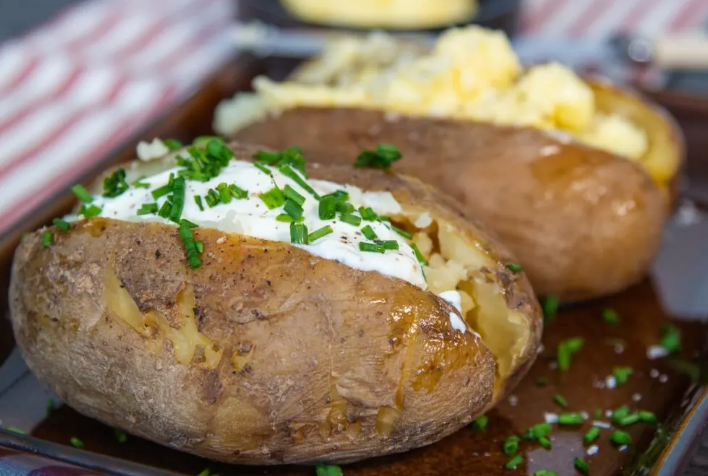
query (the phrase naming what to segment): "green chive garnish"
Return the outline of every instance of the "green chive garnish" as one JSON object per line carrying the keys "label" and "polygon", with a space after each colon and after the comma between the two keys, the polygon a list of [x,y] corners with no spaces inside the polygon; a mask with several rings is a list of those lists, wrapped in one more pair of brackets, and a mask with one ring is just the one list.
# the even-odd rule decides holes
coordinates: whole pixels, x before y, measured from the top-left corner
{"label": "green chive garnish", "polygon": [[576,457],[574,460],[574,465],[576,469],[584,475],[588,475],[589,471],[588,464],[580,458]]}
{"label": "green chive garnish", "polygon": [[243,199],[247,198],[249,192],[243,189],[242,189],[234,184],[229,184],[228,188],[232,196],[237,199]]}
{"label": "green chive garnish", "polygon": [[523,269],[521,265],[514,263],[508,263],[506,266],[507,269],[514,273],[518,273],[522,271],[522,269]]}
{"label": "green chive garnish", "polygon": [[327,225],[313,232],[308,235],[308,242],[311,243],[323,237],[332,233],[333,233],[333,230],[331,226]]}
{"label": "green chive garnish", "polygon": [[558,476],[558,474],[556,472],[548,470],[539,470],[534,473],[534,476]]}
{"label": "green chive garnish", "polygon": [[550,295],[552,296],[546,296],[542,301],[542,308],[544,319],[544,323],[549,323],[553,321],[558,310],[560,302],[559,297]]}
{"label": "green chive garnish", "polygon": [[397,233],[401,236],[407,239],[412,239],[412,235],[408,232],[399,228],[395,227],[396,226],[391,226],[392,230]]}
{"label": "green chive garnish", "polygon": [[508,456],[512,456],[516,454],[518,450],[519,442],[519,437],[515,436],[511,436],[504,441],[503,445],[503,449],[504,453]]}
{"label": "green chive garnish", "polygon": [[354,226],[359,226],[361,222],[361,218],[355,215],[346,213],[342,213],[341,215],[340,213],[340,220],[345,223],[347,223]]}
{"label": "green chive garnish", "polygon": [[584,339],[580,337],[576,337],[567,340],[560,343],[557,350],[557,356],[558,366],[561,371],[567,371],[570,365],[571,357],[581,349],[584,343]]}
{"label": "green chive garnish", "polygon": [[70,188],[72,191],[81,202],[86,203],[91,203],[93,200],[93,198],[89,192],[81,185],[77,184]]}
{"label": "green chive garnish", "polygon": [[85,216],[83,217],[89,218],[97,216],[101,213],[102,209],[99,207],[95,205],[89,205],[83,204],[79,210],[79,214]]}
{"label": "green chive garnish", "polygon": [[276,216],[276,220],[280,222],[292,223],[293,222],[302,222],[305,220],[302,217],[296,220],[288,214],[283,213]]}
{"label": "green chive garnish", "polygon": [[201,196],[197,195],[195,195],[194,198],[194,200],[200,211],[204,211],[203,203],[202,200]]}
{"label": "green chive garnish", "polygon": [[161,197],[166,195],[170,193],[172,186],[169,182],[168,184],[167,184],[156,189],[151,192],[152,197],[156,200]]}
{"label": "green chive garnish", "polygon": [[316,467],[316,476],[343,476],[342,470],[339,466],[326,464],[317,464]]}
{"label": "green chive garnish", "polygon": [[167,199],[160,208],[158,212],[158,215],[163,218],[168,218],[171,210],[171,202]]}
{"label": "green chive garnish", "polygon": [[128,437],[125,431],[122,430],[117,428],[114,428],[114,434],[117,440],[120,444],[123,444],[127,442]]}
{"label": "green chive garnish", "polygon": [[625,426],[629,426],[634,424],[640,421],[640,418],[638,413],[632,413],[618,420],[618,426],[624,427]]}
{"label": "green chive garnish", "polygon": [[208,468],[206,468],[200,472],[197,476],[210,476],[210,469]]}
{"label": "green chive garnish", "polygon": [[266,192],[260,195],[261,198],[268,208],[271,209],[277,208],[281,206],[285,203],[285,198],[282,192],[278,187],[275,187]]}
{"label": "green chive garnish", "polygon": [[323,197],[322,197],[319,203],[319,218],[322,220],[326,220],[333,219],[336,214],[336,205],[337,201],[332,195],[328,195]]}
{"label": "green chive garnish", "polygon": [[374,221],[378,219],[378,215],[375,213],[371,207],[365,207],[361,206],[358,210],[363,220],[370,221]]}
{"label": "green chive garnish", "polygon": [[143,176],[138,179],[131,184],[135,188],[149,188],[150,184],[142,181],[146,178]]}
{"label": "green chive garnish", "polygon": [[270,176],[272,176],[272,172],[271,171],[267,166],[263,164],[258,162],[254,162],[254,166],[260,170],[264,173]]}
{"label": "green chive garnish", "polygon": [[554,402],[559,406],[563,408],[567,408],[568,404],[567,401],[562,395],[558,394],[554,394],[553,399]]}
{"label": "green chive garnish", "polygon": [[159,208],[157,204],[158,203],[147,203],[141,205],[137,212],[137,215],[141,215],[154,214],[158,212]]}
{"label": "green chive garnish", "polygon": [[562,425],[575,425],[582,424],[584,421],[583,415],[579,413],[567,413],[559,415],[558,423]]}
{"label": "green chive garnish", "polygon": [[219,195],[219,201],[224,204],[231,203],[232,195],[226,183],[220,183],[217,187],[217,192]]}
{"label": "green chive garnish", "polygon": [[521,455],[517,455],[514,457],[506,463],[505,468],[511,470],[515,469],[522,463],[523,463],[524,459]]}
{"label": "green chive garnish", "polygon": [[548,379],[545,377],[539,377],[535,379],[535,381],[536,385],[540,387],[544,387],[548,385]]}
{"label": "green chive garnish", "polygon": [[648,423],[654,423],[658,420],[656,416],[653,412],[642,410],[638,412],[639,419],[641,422]]}
{"label": "green chive garnish", "polygon": [[374,240],[378,239],[377,235],[371,227],[370,225],[367,225],[361,229],[362,232],[366,238],[373,241]]}
{"label": "green chive garnish", "polygon": [[385,250],[398,250],[399,248],[399,243],[395,240],[386,240],[382,241],[378,241],[377,244],[379,244],[383,246]]}
{"label": "green chive garnish", "polygon": [[415,254],[416,258],[420,264],[427,266],[429,264],[415,243],[411,243],[410,245],[413,250]]}
{"label": "green chive garnish", "polygon": [[71,225],[70,223],[62,219],[56,218],[52,222],[54,226],[56,226],[61,232],[66,232],[70,229]]}
{"label": "green chive garnish", "polygon": [[543,437],[547,437],[550,433],[552,429],[551,424],[547,423],[541,423],[531,427],[523,433],[523,438],[529,440],[537,440]]}
{"label": "green chive garnish", "polygon": [[661,327],[661,338],[660,345],[666,349],[669,353],[673,353],[681,351],[681,333],[680,329],[672,325],[668,324]]}
{"label": "green chive garnish", "polygon": [[197,250],[200,254],[203,253],[204,245],[202,241],[197,240],[195,243],[196,245]]}
{"label": "green chive garnish", "polygon": [[186,226],[190,228],[197,228],[198,226],[198,225],[186,219],[182,219],[180,222],[180,225],[182,225]]}
{"label": "green chive garnish", "polygon": [[620,321],[620,317],[618,313],[613,309],[609,308],[602,310],[602,316],[603,320],[609,324],[614,325],[618,324]]}
{"label": "green chive garnish", "polygon": [[308,244],[308,232],[307,228],[304,224],[296,223],[290,223],[290,230],[291,242],[295,244]]}
{"label": "green chive garnish", "polygon": [[627,445],[631,443],[631,436],[626,432],[620,430],[616,430],[611,433],[610,440],[613,444],[620,445]]}
{"label": "green chive garnish", "polygon": [[336,204],[336,211],[340,213],[353,214],[355,210],[355,207],[351,204],[347,202],[343,201],[337,201]]}
{"label": "green chive garnish", "polygon": [[633,373],[633,369],[630,367],[615,367],[613,370],[613,375],[615,378],[617,385],[625,384],[628,380],[629,376]]}
{"label": "green chive garnish", "polygon": [[200,136],[196,137],[193,141],[193,145],[196,146],[202,146],[206,145],[211,142],[214,141],[218,143],[223,143],[222,139],[220,137],[214,136],[208,136],[204,135],[206,136]]}
{"label": "green chive garnish", "polygon": [[42,241],[42,246],[45,248],[49,248],[53,240],[53,236],[52,232],[48,231],[43,232]]}
{"label": "green chive garnish", "polygon": [[128,183],[125,181],[126,173],[122,167],[116,170],[109,176],[105,178],[103,183],[104,189],[103,196],[111,198],[119,196],[126,191],[129,187]]}
{"label": "green chive garnish", "polygon": [[189,266],[194,269],[200,267],[202,263],[196,242],[191,231],[191,223],[184,220],[182,220],[178,229],[181,238],[184,245]]}
{"label": "green chive garnish", "polygon": [[77,448],[82,448],[84,447],[84,443],[79,438],[73,437],[69,439],[71,440],[70,441],[71,445]]}
{"label": "green chive garnish", "polygon": [[600,431],[599,427],[593,426],[587,432],[584,436],[583,439],[586,444],[592,443],[592,442],[598,438]]}
{"label": "green chive garnish", "polygon": [[186,183],[184,177],[179,177],[174,180],[172,188],[172,206],[169,219],[177,224],[180,220],[184,205]]}
{"label": "green chive garnish", "polygon": [[619,425],[621,421],[621,420],[630,415],[630,409],[625,405],[613,411],[612,418],[611,418],[613,423],[617,425]]}
{"label": "green chive garnish", "polygon": [[472,423],[472,425],[475,430],[481,431],[485,429],[487,427],[489,419],[487,415],[482,415],[475,419]]}
{"label": "green chive garnish", "polygon": [[4,429],[9,432],[20,434],[25,434],[27,433],[23,430],[19,428],[12,426],[11,426],[4,427]]}
{"label": "green chive garnish", "polygon": [[539,444],[545,448],[547,449],[551,449],[552,447],[551,440],[546,437],[540,437],[538,440]]}
{"label": "green chive garnish", "polygon": [[360,241],[359,246],[360,251],[369,252],[384,253],[385,249],[383,245],[372,243],[361,242]]}
{"label": "green chive garnish", "polygon": [[163,144],[171,151],[173,151],[179,149],[183,147],[183,145],[180,141],[173,139],[168,139],[170,138],[162,140]]}
{"label": "green chive garnish", "polygon": [[284,210],[286,214],[293,218],[293,220],[297,220],[302,217],[303,211],[302,207],[296,202],[288,198],[285,202],[284,206]]}
{"label": "green chive garnish", "polygon": [[365,167],[384,169],[388,169],[393,163],[401,158],[401,154],[396,146],[388,144],[379,144],[375,151],[363,150],[355,161],[354,167],[360,168]]}
{"label": "green chive garnish", "polygon": [[290,178],[298,184],[299,186],[319,200],[321,198],[304,179],[288,165],[284,164],[278,167],[279,171],[284,175]]}
{"label": "green chive garnish", "polygon": [[285,197],[290,199],[297,203],[298,205],[302,206],[305,201],[305,197],[300,194],[293,188],[289,185],[286,184],[283,190]]}

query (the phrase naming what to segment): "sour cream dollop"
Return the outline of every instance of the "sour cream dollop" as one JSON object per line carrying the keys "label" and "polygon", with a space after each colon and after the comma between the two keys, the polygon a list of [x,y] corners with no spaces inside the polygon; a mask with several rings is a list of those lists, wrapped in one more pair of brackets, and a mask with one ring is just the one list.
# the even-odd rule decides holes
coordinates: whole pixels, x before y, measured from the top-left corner
{"label": "sour cream dollop", "polygon": [[[260,196],[277,186],[282,190],[288,184],[305,198],[303,205],[303,222],[311,233],[327,225],[332,226],[333,232],[306,245],[294,245],[316,256],[338,262],[355,269],[378,272],[384,275],[404,280],[423,289],[428,289],[422,269],[408,241],[383,222],[362,220],[358,227],[340,220],[338,216],[331,220],[319,219],[319,201],[291,178],[283,174],[276,168],[270,167],[270,176],[248,161],[232,160],[220,172],[218,176],[206,182],[187,180],[184,205],[181,217],[203,227],[274,241],[291,242],[290,223],[277,221],[276,217],[284,212],[283,207],[269,209]],[[137,215],[137,211],[143,204],[156,203],[160,207],[167,199],[167,195],[154,200],[150,192],[167,184],[171,173],[176,175],[181,168],[177,167],[142,179],[140,182],[150,184],[147,188],[131,188],[115,198],[95,196],[92,204],[102,208],[99,216],[133,222],[156,222],[173,225],[174,223],[156,214]],[[344,189],[349,195],[349,202],[356,207],[371,207],[378,215],[387,216],[402,213],[402,208],[390,192],[366,192],[357,187],[320,180],[308,179],[300,175],[320,196]],[[249,193],[245,199],[232,199],[230,203],[208,207],[203,197],[221,183],[234,184]],[[359,242],[371,242],[360,230],[367,225],[371,227],[379,240],[396,240],[399,245],[399,250],[386,250],[383,254],[359,250]],[[203,212],[195,201],[195,196],[202,196]]]}

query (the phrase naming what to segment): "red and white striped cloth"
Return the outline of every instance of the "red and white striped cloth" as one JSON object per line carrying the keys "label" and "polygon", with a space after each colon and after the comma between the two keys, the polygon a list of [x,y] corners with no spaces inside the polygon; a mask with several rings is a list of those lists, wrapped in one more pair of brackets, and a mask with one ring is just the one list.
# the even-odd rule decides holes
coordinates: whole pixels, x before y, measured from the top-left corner
{"label": "red and white striped cloth", "polygon": [[[71,8],[47,24],[25,36],[0,46],[0,234],[11,228],[19,219],[56,192],[74,182],[87,167],[194,88],[231,53],[227,33],[229,24],[235,16],[236,0],[91,0]],[[690,27],[702,22],[708,15],[708,0],[526,0],[522,22],[522,32],[531,34],[568,35],[605,35],[618,29],[651,34]]]}

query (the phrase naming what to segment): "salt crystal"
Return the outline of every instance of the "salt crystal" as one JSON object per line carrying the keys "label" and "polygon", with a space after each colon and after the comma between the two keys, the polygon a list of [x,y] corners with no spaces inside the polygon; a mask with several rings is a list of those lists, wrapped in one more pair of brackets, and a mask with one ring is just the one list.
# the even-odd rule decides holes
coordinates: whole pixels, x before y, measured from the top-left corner
{"label": "salt crystal", "polygon": [[584,420],[588,420],[589,418],[589,413],[585,411],[581,411],[583,412],[580,412],[583,417]]}
{"label": "salt crystal", "polygon": [[613,376],[607,376],[605,380],[605,381],[607,388],[612,389],[616,388],[616,378]]}
{"label": "salt crystal", "polygon": [[593,421],[593,426],[600,428],[607,429],[611,428],[611,424],[609,422],[601,421]]}
{"label": "salt crystal", "polygon": [[517,406],[518,402],[518,397],[515,395],[511,395],[508,397],[508,401],[511,406]]}
{"label": "salt crystal", "polygon": [[618,450],[621,452],[622,452],[626,451],[628,446],[627,445],[624,445],[620,446]]}
{"label": "salt crystal", "polygon": [[608,410],[605,411],[605,415],[607,418],[611,418],[613,414],[613,411],[608,409]]}
{"label": "salt crystal", "polygon": [[216,244],[221,244],[225,243],[226,239],[226,236],[221,236],[223,237],[218,238],[216,242],[218,243]]}
{"label": "salt crystal", "polygon": [[548,363],[549,367],[549,368],[554,369],[558,368],[557,367],[557,363],[554,361],[552,361]]}
{"label": "salt crystal", "polygon": [[653,345],[647,348],[647,358],[651,360],[657,359],[665,357],[669,354],[668,350],[661,346],[657,345]]}
{"label": "salt crystal", "polygon": [[638,402],[642,399],[642,395],[638,393],[636,393],[632,395],[632,399],[634,402]]}
{"label": "salt crystal", "polygon": [[559,418],[557,414],[553,413],[544,413],[544,418],[546,423],[553,424],[558,422]]}
{"label": "salt crystal", "polygon": [[666,383],[668,380],[668,375],[664,374],[661,374],[659,378],[659,382],[662,383]]}
{"label": "salt crystal", "polygon": [[591,445],[587,450],[587,455],[591,456],[597,453],[599,449],[598,445]]}
{"label": "salt crystal", "polygon": [[657,378],[659,375],[660,374],[658,370],[656,369],[651,369],[649,373],[650,377],[653,378]]}
{"label": "salt crystal", "polygon": [[616,344],[614,347],[614,349],[615,353],[620,354],[622,354],[623,353],[625,349],[624,345],[620,344]]}
{"label": "salt crystal", "polygon": [[542,343],[538,348],[537,353],[540,354],[545,350],[545,347]]}

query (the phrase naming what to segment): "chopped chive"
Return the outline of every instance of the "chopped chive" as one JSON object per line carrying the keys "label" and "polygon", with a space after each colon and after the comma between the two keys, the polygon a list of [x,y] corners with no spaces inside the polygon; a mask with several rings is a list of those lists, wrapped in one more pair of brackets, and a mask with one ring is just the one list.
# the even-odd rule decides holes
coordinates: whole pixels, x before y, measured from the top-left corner
{"label": "chopped chive", "polygon": [[141,215],[154,214],[158,212],[159,208],[157,204],[158,203],[147,203],[141,205],[137,212],[137,215]]}
{"label": "chopped chive", "polygon": [[83,441],[78,438],[74,437],[71,437],[70,440],[71,445],[77,448],[82,448],[85,446],[84,445]]}
{"label": "chopped chive", "polygon": [[545,297],[542,302],[542,308],[544,320],[544,323],[551,323],[554,319],[559,307],[560,301],[557,296],[550,295]]}
{"label": "chopped chive", "polygon": [[212,208],[217,205],[220,201],[220,194],[213,189],[208,189],[207,194],[204,198],[210,208]]}
{"label": "chopped chive", "polygon": [[551,449],[552,447],[551,440],[546,437],[540,437],[538,440],[539,444],[545,448],[547,449]]}
{"label": "chopped chive", "polygon": [[163,144],[171,151],[173,151],[179,149],[183,147],[183,145],[180,141],[173,139],[168,139],[170,138],[162,140]]}
{"label": "chopped chive", "polygon": [[258,150],[254,155],[257,162],[261,162],[269,165],[273,165],[277,164],[280,159],[281,161],[282,154],[279,152],[274,152],[262,150]]}
{"label": "chopped chive", "polygon": [[359,247],[360,251],[369,252],[383,253],[385,252],[385,248],[381,245],[374,243],[359,242]]}
{"label": "chopped chive", "polygon": [[482,415],[475,419],[472,423],[472,425],[475,430],[480,431],[484,430],[487,427],[489,419],[487,415]]}
{"label": "chopped chive", "polygon": [[192,142],[194,146],[203,146],[213,141],[215,141],[223,144],[223,140],[219,137],[215,136],[210,136],[206,135],[204,136],[199,136],[195,138]]}
{"label": "chopped chive", "polygon": [[152,197],[156,200],[161,197],[166,195],[170,192],[172,187],[171,184],[167,184],[156,189],[151,192]]}
{"label": "chopped chive", "polygon": [[97,216],[101,213],[102,209],[99,207],[95,205],[89,205],[83,204],[79,210],[79,214],[85,216],[83,217],[89,218]]}
{"label": "chopped chive", "polygon": [[514,273],[518,273],[522,271],[522,269],[523,269],[521,265],[514,263],[508,263],[506,266],[507,269]]}
{"label": "chopped chive", "polygon": [[535,379],[535,381],[536,385],[540,387],[544,387],[548,385],[548,379],[545,377],[539,377]]}
{"label": "chopped chive", "polygon": [[234,184],[229,184],[228,188],[232,196],[237,199],[244,199],[248,197],[248,191],[242,189]]}
{"label": "chopped chive", "polygon": [[367,221],[375,221],[378,219],[378,215],[375,213],[371,207],[365,207],[361,206],[358,210],[362,218],[363,219]]}
{"label": "chopped chive", "polygon": [[612,416],[612,422],[617,425],[619,425],[620,421],[624,418],[630,415],[630,409],[625,405],[613,411]]}
{"label": "chopped chive", "polygon": [[304,221],[304,218],[302,217],[296,220],[288,214],[283,213],[276,216],[276,220],[280,222],[292,223],[293,222],[299,223]]}
{"label": "chopped chive", "polygon": [[211,473],[209,468],[206,468],[200,472],[197,476],[210,476]]}
{"label": "chopped chive", "polygon": [[71,224],[63,219],[55,218],[52,222],[54,226],[56,226],[60,231],[65,232],[69,230],[71,226]]}
{"label": "chopped chive", "polygon": [[562,395],[558,394],[554,394],[553,399],[553,400],[556,404],[562,408],[567,408],[568,404],[567,401]]}
{"label": "chopped chive", "polygon": [[428,262],[423,255],[418,247],[415,243],[411,243],[410,245],[413,250],[415,254],[416,258],[420,264],[427,266],[429,264]]}
{"label": "chopped chive", "polygon": [[327,225],[313,232],[308,235],[308,242],[311,243],[323,237],[332,233],[333,233],[333,230],[331,226]]}
{"label": "chopped chive", "polygon": [[264,173],[270,176],[272,176],[272,172],[271,171],[267,166],[263,164],[258,162],[254,162],[253,165]]}
{"label": "chopped chive", "polygon": [[71,187],[72,191],[79,200],[84,203],[90,203],[94,200],[92,196],[82,185],[78,184]]}
{"label": "chopped chive", "polygon": [[585,461],[578,457],[575,457],[574,461],[574,465],[577,470],[584,475],[588,475],[589,473],[589,469],[588,465]]}
{"label": "chopped chive", "polygon": [[285,198],[281,190],[277,186],[264,193],[259,196],[270,210],[282,206],[285,202]]}
{"label": "chopped chive", "polygon": [[56,411],[57,407],[56,403],[54,399],[50,398],[47,403],[46,408],[46,415],[48,416],[55,411]]}
{"label": "chopped chive", "polygon": [[149,188],[151,184],[142,181],[147,177],[143,176],[133,182],[132,185],[135,188]]}
{"label": "chopped chive", "polygon": [[591,443],[598,438],[600,431],[599,427],[593,426],[586,433],[583,438],[584,442],[587,444]]}
{"label": "chopped chive", "polygon": [[561,371],[566,371],[569,369],[572,355],[578,352],[582,347],[585,339],[578,337],[566,340],[560,343],[557,350],[557,356],[558,366]]}
{"label": "chopped chive", "polygon": [[42,241],[42,246],[45,248],[49,248],[53,240],[53,236],[52,232],[48,231],[43,232]]}
{"label": "chopped chive", "polygon": [[321,198],[310,185],[296,172],[287,164],[283,164],[278,167],[279,171],[284,175],[290,178],[298,184],[299,186],[319,200]]}
{"label": "chopped chive", "polygon": [[283,190],[285,197],[290,199],[297,203],[298,205],[302,206],[306,200],[305,197],[300,194],[293,188],[289,185],[286,184]]}
{"label": "chopped chive", "polygon": [[178,229],[185,249],[189,266],[194,269],[200,267],[202,263],[196,242],[191,231],[190,223],[185,220],[182,220]]}
{"label": "chopped chive", "polygon": [[578,425],[583,423],[584,421],[583,415],[579,413],[567,413],[559,415],[558,423],[562,425]]}
{"label": "chopped chive", "polygon": [[196,245],[197,250],[200,254],[203,253],[204,245],[202,241],[197,240],[195,243]]}
{"label": "chopped chive", "polygon": [[512,456],[516,454],[518,450],[519,442],[519,437],[515,436],[511,436],[504,441],[503,445],[503,449],[504,453],[508,456]]}
{"label": "chopped chive", "polygon": [[657,419],[656,415],[652,412],[644,410],[642,410],[638,412],[639,419],[641,422],[648,423],[654,423],[658,420]]}
{"label": "chopped chive", "polygon": [[354,226],[359,226],[361,223],[361,218],[355,215],[346,213],[342,213],[341,215],[340,213],[340,220],[345,223],[347,223]]}
{"label": "chopped chive", "polygon": [[624,427],[625,426],[629,426],[634,424],[640,421],[640,418],[638,413],[633,413],[631,414],[626,416],[618,420],[618,426]]}
{"label": "chopped chive", "polygon": [[517,455],[514,457],[506,463],[505,468],[511,470],[515,469],[522,463],[523,463],[524,459],[521,455]]}
{"label": "chopped chive", "polygon": [[123,444],[127,442],[128,437],[126,432],[120,429],[116,428],[114,428],[114,434],[117,440],[120,444]]}
{"label": "chopped chive", "polygon": [[540,471],[536,471],[533,476],[558,476],[558,473],[548,470],[538,470]]}
{"label": "chopped chive", "polygon": [[347,202],[343,201],[337,201],[336,204],[336,211],[340,213],[342,213],[353,214],[355,210],[355,207],[351,204]]}
{"label": "chopped chive", "polygon": [[120,168],[116,170],[109,176],[104,179],[103,184],[104,189],[103,196],[106,197],[113,198],[119,196],[127,190],[128,190],[129,186],[125,179],[126,175],[125,169]]}
{"label": "chopped chive", "polygon": [[397,233],[401,236],[407,239],[412,239],[412,235],[408,232],[399,228],[395,227],[396,226],[391,226],[392,230]]}
{"label": "chopped chive", "polygon": [[344,190],[338,190],[336,191],[331,193],[323,196],[321,198],[327,197],[331,197],[337,201],[337,202],[342,201],[348,201],[349,199],[349,193]]}
{"label": "chopped chive", "polygon": [[228,188],[226,183],[220,183],[217,187],[217,192],[219,195],[219,199],[221,203],[226,204],[230,203],[232,198],[231,192]]}
{"label": "chopped chive", "polygon": [[290,230],[291,242],[295,244],[308,244],[308,231],[306,225],[298,223],[290,223]]}
{"label": "chopped chive", "polygon": [[627,432],[619,430],[614,430],[610,436],[610,440],[613,444],[620,445],[626,445],[631,443],[631,436]]}
{"label": "chopped chive", "polygon": [[27,433],[23,430],[19,428],[12,426],[6,426],[8,427],[4,427],[4,428],[6,431],[18,434],[25,434]]}
{"label": "chopped chive", "polygon": [[285,202],[284,206],[284,210],[286,214],[287,214],[293,218],[293,220],[297,220],[301,218],[303,213],[302,207],[296,202],[288,198]]}
{"label": "chopped chive", "polygon": [[681,348],[681,333],[680,329],[672,325],[668,324],[661,327],[661,338],[660,345],[664,348],[670,353],[680,352]]}
{"label": "chopped chive", "polygon": [[339,466],[335,465],[327,464],[317,464],[316,467],[316,476],[343,476],[342,470]]}
{"label": "chopped chive", "polygon": [[194,200],[200,211],[204,211],[204,209],[201,196],[197,195],[195,195],[194,198]]}
{"label": "chopped chive", "polygon": [[613,375],[615,378],[617,385],[625,384],[628,380],[630,375],[633,373],[633,369],[630,367],[615,367],[613,370]]}
{"label": "chopped chive", "polygon": [[377,244],[379,244],[383,246],[385,250],[398,250],[399,248],[399,243],[395,240],[386,240],[382,241],[378,241]]}
{"label": "chopped chive", "polygon": [[322,220],[326,220],[333,219],[336,214],[336,200],[333,196],[329,195],[321,198],[319,205],[319,218]]}
{"label": "chopped chive", "polygon": [[550,433],[552,429],[551,424],[547,423],[541,423],[533,426],[526,430],[523,435],[522,435],[524,439],[531,440],[537,440],[542,437],[547,437]]}
{"label": "chopped chive", "polygon": [[198,226],[198,225],[186,219],[182,219],[180,222],[180,225],[182,225],[186,226],[190,228],[197,228]]}
{"label": "chopped chive", "polygon": [[390,168],[393,163],[401,158],[401,154],[396,146],[388,144],[379,144],[374,151],[366,150],[362,151],[356,159],[354,166],[358,168],[364,167],[384,169]]}
{"label": "chopped chive", "polygon": [[214,157],[224,164],[222,165],[227,165],[229,160],[230,160],[235,156],[232,150],[219,138],[211,138],[206,145],[206,151],[210,156]]}
{"label": "chopped chive", "polygon": [[611,325],[617,325],[620,321],[620,316],[615,310],[610,308],[607,308],[602,311],[602,317],[604,321]]}
{"label": "chopped chive", "polygon": [[186,182],[183,177],[179,177],[174,180],[172,188],[172,207],[170,213],[169,219],[177,224],[180,220],[184,206]]}
{"label": "chopped chive", "polygon": [[160,208],[158,212],[158,215],[163,218],[168,218],[171,208],[171,202],[167,199]]}
{"label": "chopped chive", "polygon": [[378,239],[377,235],[371,227],[370,225],[367,225],[361,229],[362,232],[366,238],[373,241],[374,240]]}

